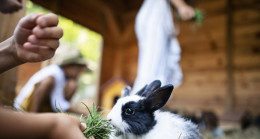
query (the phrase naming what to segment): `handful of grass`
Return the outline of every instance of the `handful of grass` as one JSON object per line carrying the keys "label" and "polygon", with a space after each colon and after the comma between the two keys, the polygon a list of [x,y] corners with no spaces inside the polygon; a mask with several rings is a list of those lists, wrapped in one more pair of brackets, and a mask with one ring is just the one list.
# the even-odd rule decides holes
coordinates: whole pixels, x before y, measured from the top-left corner
{"label": "handful of grass", "polygon": [[205,15],[204,11],[203,11],[199,9],[195,9],[195,15],[193,20],[200,25],[204,24],[203,23],[204,17],[204,13]]}
{"label": "handful of grass", "polygon": [[[193,14],[195,14],[193,18],[190,20],[196,22],[197,24],[202,25],[203,24],[205,12],[201,10],[196,8],[194,11],[195,13]],[[181,22],[182,20],[182,19],[180,15],[178,13],[178,18]]]}
{"label": "handful of grass", "polygon": [[83,119],[80,120],[85,123],[87,127],[83,132],[83,133],[87,138],[94,137],[96,139],[108,139],[110,134],[111,134],[112,130],[113,129],[108,120],[103,119],[101,115],[103,113],[101,112],[97,112],[97,108],[93,103],[93,107],[91,111],[88,106],[86,104],[82,103],[87,109],[89,113],[89,115]]}

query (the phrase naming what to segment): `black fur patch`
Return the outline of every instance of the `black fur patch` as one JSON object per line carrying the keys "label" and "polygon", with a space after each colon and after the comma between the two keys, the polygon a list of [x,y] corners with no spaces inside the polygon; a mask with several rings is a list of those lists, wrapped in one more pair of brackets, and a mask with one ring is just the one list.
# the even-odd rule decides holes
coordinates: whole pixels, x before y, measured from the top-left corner
{"label": "black fur patch", "polygon": [[[153,112],[146,106],[145,105],[143,100],[139,100],[141,101],[135,102],[131,101],[122,106],[122,114],[121,112],[122,118],[129,126],[128,132],[132,133],[136,135],[141,135],[146,133],[153,128],[156,123],[156,121]],[[128,109],[134,110],[134,113],[130,115],[126,112],[127,110]]]}

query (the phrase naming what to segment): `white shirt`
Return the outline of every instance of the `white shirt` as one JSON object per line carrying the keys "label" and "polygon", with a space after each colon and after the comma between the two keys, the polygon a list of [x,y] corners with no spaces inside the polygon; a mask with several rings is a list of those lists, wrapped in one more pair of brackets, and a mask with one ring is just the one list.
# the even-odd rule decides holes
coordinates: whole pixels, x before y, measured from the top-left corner
{"label": "white shirt", "polygon": [[42,69],[33,75],[23,88],[21,90],[19,94],[16,98],[14,103],[14,107],[17,109],[22,110],[21,106],[25,98],[32,93],[33,89],[34,89],[35,85],[45,78],[49,76],[53,76],[55,79],[55,85],[51,93],[50,98],[51,106],[53,111],[57,112],[56,108],[61,109],[59,110],[65,111],[69,109],[70,107],[70,102],[65,99],[63,90],[66,83],[66,81],[64,73],[62,69],[57,65],[51,65]]}
{"label": "white shirt", "polygon": [[145,85],[150,83],[154,80],[161,80],[162,85],[172,84],[176,87],[180,85],[182,81],[182,73],[181,69],[179,65],[181,50],[177,39],[175,30],[170,6],[168,0],[144,0],[142,6],[137,15],[136,20],[135,29],[138,41],[139,51],[137,76],[133,88],[133,93],[135,93]]}

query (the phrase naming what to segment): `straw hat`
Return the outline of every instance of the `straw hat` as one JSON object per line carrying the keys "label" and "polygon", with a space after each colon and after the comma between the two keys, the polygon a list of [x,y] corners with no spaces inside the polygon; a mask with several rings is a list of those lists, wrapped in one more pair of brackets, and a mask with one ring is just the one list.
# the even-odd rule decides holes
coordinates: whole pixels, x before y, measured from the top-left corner
{"label": "straw hat", "polygon": [[62,66],[72,64],[76,64],[86,66],[87,70],[89,70],[87,66],[86,62],[83,57],[79,50],[76,48],[74,47],[62,46],[58,48],[56,52],[54,57],[52,58],[51,62],[52,64],[56,64]]}

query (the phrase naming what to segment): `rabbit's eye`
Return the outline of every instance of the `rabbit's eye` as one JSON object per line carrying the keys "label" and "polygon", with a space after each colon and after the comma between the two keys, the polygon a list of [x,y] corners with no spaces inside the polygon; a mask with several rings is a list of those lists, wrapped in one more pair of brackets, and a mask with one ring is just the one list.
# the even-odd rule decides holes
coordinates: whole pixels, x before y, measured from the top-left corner
{"label": "rabbit's eye", "polygon": [[128,115],[132,115],[136,112],[130,108],[128,108],[125,110],[125,114]]}

